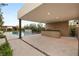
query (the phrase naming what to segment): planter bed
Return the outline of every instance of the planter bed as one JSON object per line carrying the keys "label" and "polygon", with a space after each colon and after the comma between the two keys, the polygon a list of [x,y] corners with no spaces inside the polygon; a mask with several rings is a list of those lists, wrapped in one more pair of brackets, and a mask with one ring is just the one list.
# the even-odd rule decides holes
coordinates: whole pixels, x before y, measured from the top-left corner
{"label": "planter bed", "polygon": [[0,37],[0,56],[12,56],[12,50],[9,44],[5,35],[1,36]]}

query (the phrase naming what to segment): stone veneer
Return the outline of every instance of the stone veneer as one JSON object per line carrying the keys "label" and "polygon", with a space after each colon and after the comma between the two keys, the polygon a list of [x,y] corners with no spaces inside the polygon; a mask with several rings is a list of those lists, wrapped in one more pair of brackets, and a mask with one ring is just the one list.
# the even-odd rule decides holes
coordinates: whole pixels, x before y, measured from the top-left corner
{"label": "stone veneer", "polygon": [[65,22],[61,22],[49,23],[46,24],[46,29],[56,30],[60,30],[61,31],[61,35],[64,36],[69,36],[69,30],[68,21],[63,21]]}

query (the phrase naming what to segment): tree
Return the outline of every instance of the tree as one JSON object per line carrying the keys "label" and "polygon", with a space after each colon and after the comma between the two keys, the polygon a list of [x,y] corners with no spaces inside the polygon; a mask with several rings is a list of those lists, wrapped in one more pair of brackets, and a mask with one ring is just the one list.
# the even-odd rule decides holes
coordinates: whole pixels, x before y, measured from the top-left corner
{"label": "tree", "polygon": [[3,18],[1,14],[0,17],[0,27],[3,25],[4,21],[2,20]]}
{"label": "tree", "polygon": [[0,15],[0,29],[2,29],[2,26],[4,22],[2,19],[4,18],[2,17],[4,16]]}
{"label": "tree", "polygon": [[3,19],[3,14],[2,16],[3,12],[1,10],[2,7],[7,5],[9,4],[0,3],[0,29],[2,29],[2,26],[4,22],[2,19]]}

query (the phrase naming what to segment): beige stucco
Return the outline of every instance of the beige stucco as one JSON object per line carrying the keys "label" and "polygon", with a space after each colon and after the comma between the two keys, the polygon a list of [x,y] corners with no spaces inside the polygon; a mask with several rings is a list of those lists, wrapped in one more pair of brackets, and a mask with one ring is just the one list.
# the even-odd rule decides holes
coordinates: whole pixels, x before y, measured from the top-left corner
{"label": "beige stucco", "polygon": [[78,40],[79,38],[79,26],[78,28]]}
{"label": "beige stucco", "polygon": [[42,4],[43,3],[28,3],[24,4],[24,5],[18,12],[18,18],[20,18],[24,16],[24,15],[28,13]]}
{"label": "beige stucco", "polygon": [[77,27],[77,35],[79,41],[79,27]]}
{"label": "beige stucco", "polygon": [[56,22],[69,20],[74,19],[79,19],[79,4],[77,3],[46,3],[40,4],[32,3],[28,3],[27,5],[27,3],[19,10],[18,14],[18,18],[22,18],[20,19],[30,21],[40,22],[47,23],[52,22]]}

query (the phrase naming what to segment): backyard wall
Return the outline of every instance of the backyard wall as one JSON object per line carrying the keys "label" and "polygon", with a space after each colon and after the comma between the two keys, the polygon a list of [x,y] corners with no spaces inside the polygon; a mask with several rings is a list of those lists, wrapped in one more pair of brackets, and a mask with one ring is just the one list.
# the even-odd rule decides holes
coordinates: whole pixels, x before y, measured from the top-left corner
{"label": "backyard wall", "polygon": [[63,21],[65,22],[61,22],[51,23],[47,23],[46,25],[46,29],[56,30],[60,30],[62,36],[69,36],[69,30],[68,21]]}

